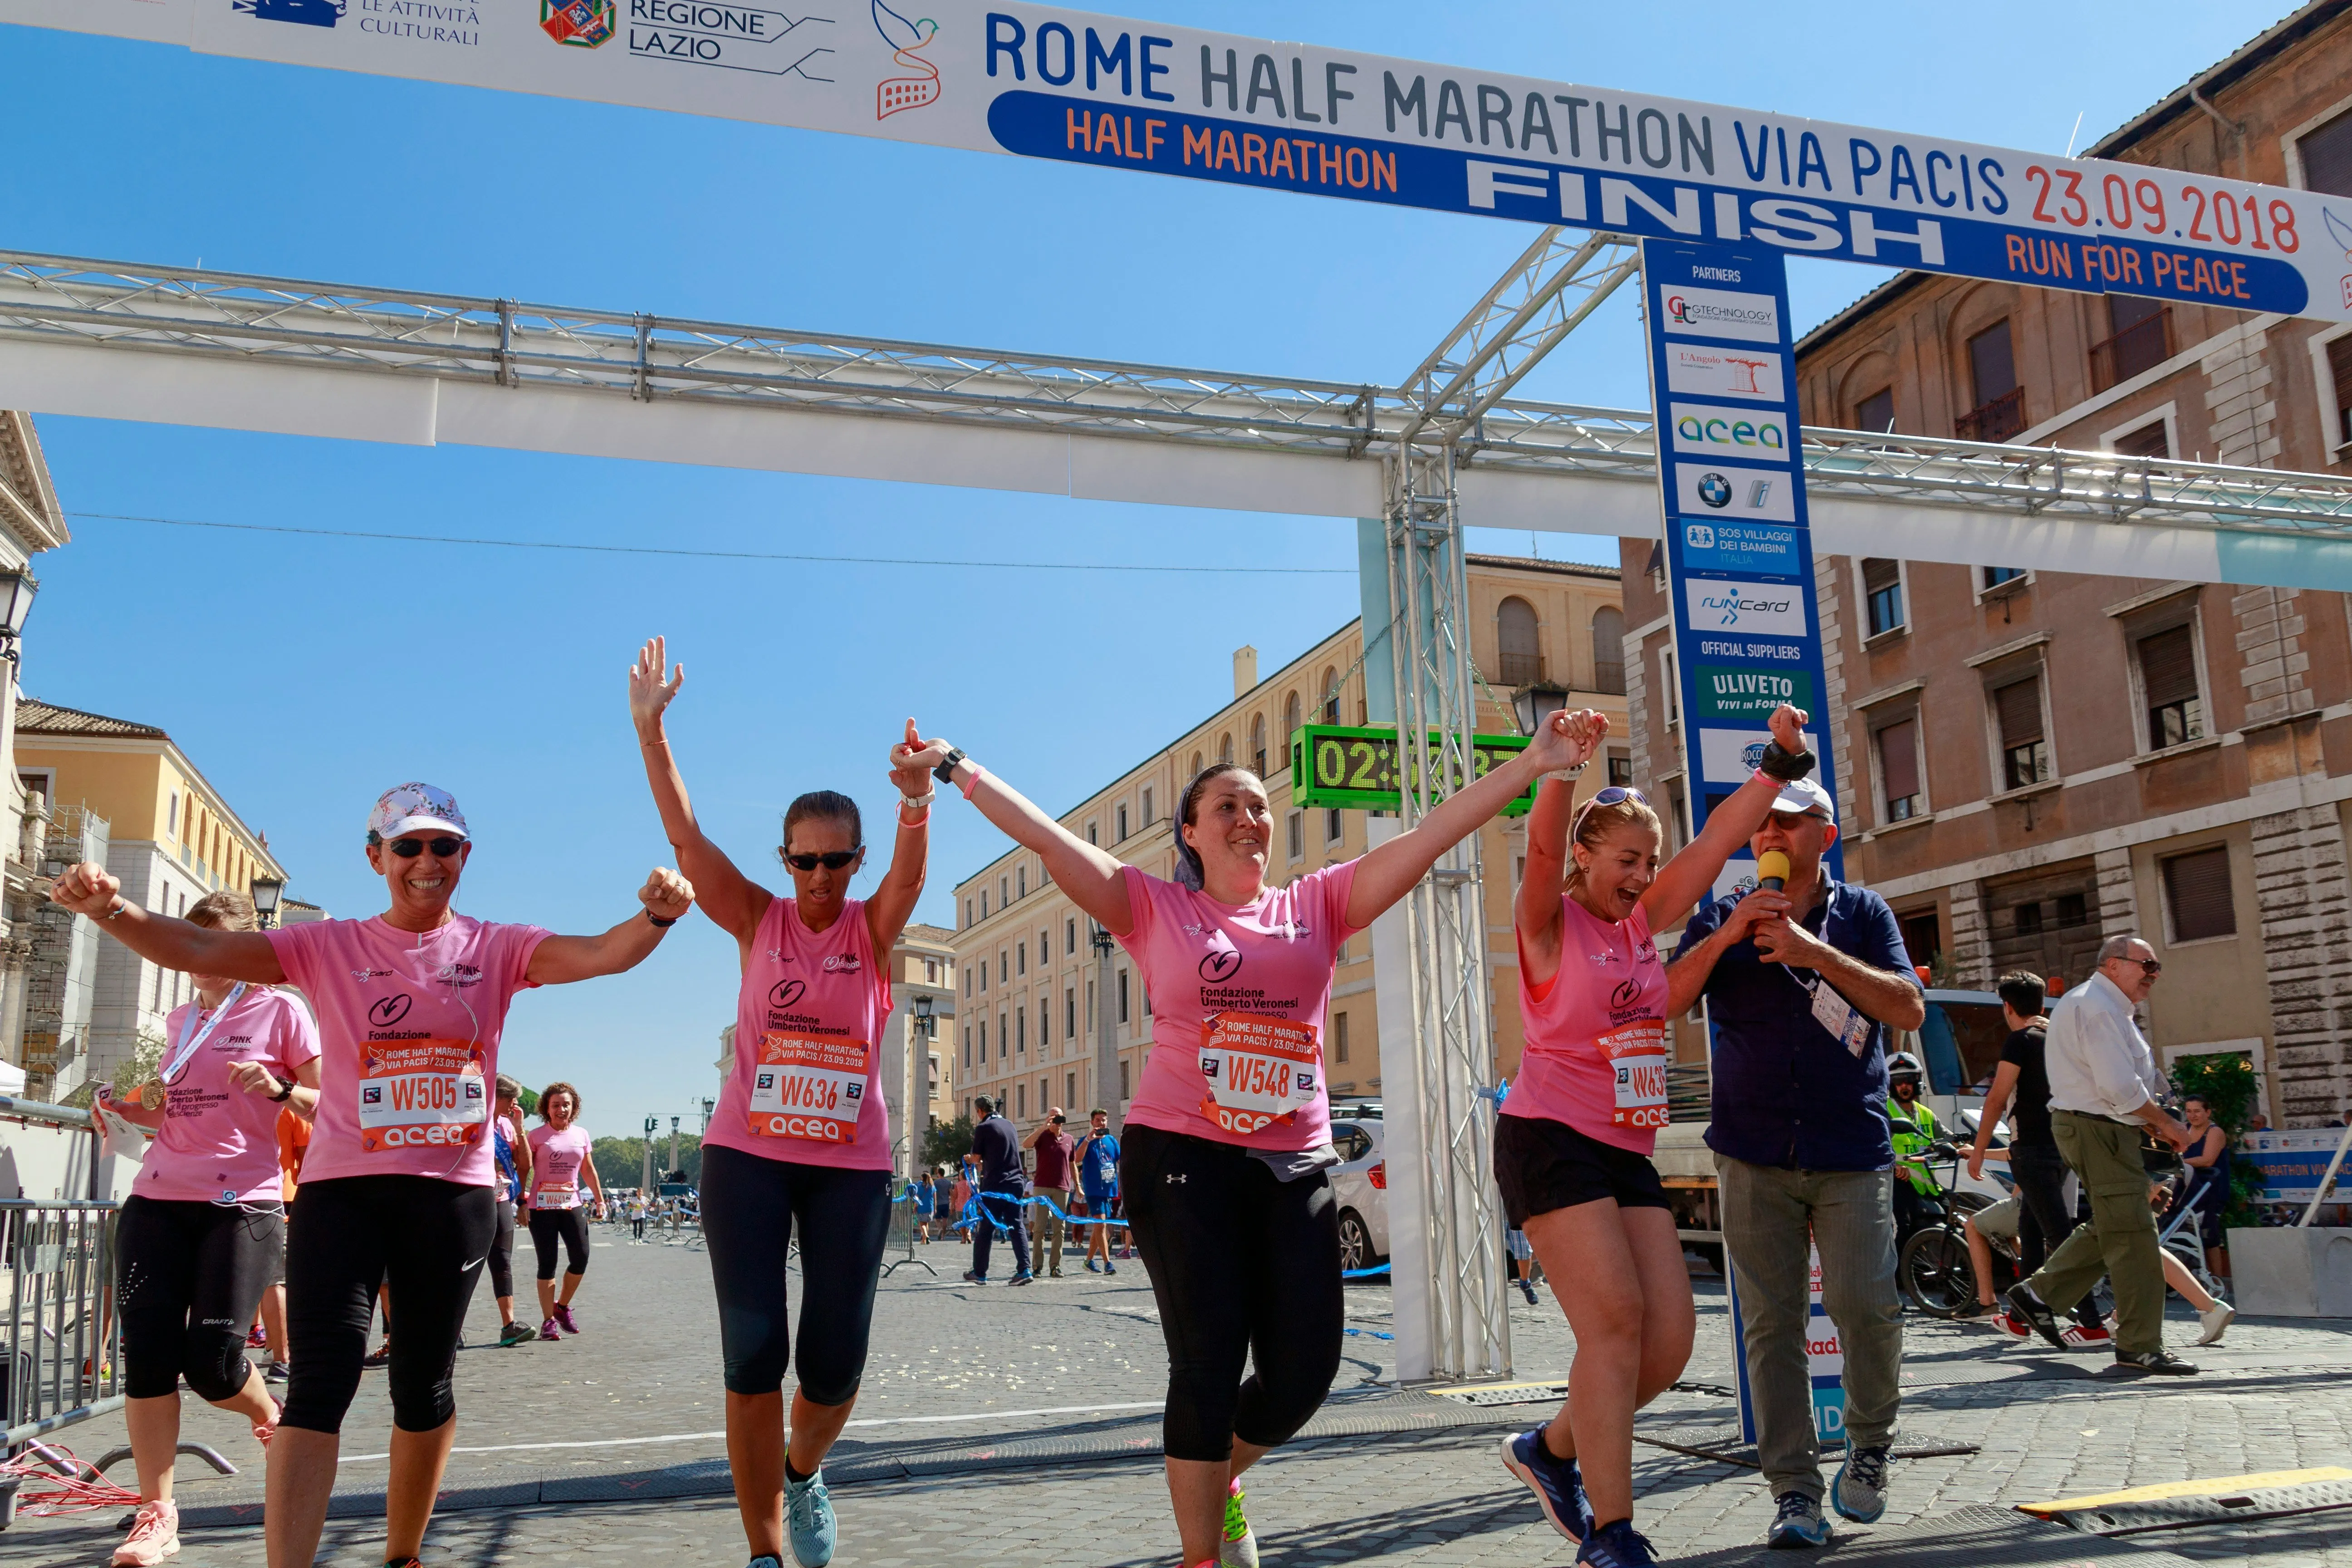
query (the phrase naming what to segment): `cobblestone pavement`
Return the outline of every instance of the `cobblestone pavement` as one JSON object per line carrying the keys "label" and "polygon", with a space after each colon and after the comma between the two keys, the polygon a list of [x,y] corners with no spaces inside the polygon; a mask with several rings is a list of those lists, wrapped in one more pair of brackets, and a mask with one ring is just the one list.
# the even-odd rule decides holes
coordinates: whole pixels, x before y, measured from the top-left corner
{"label": "cobblestone pavement", "polygon": [[[935,1245],[882,1283],[867,1377],[835,1470],[899,1477],[839,1483],[843,1568],[929,1568],[1031,1559],[1114,1568],[1175,1561],[1153,1438],[1164,1364],[1153,1300],[1139,1264],[1108,1279],[1066,1264],[1066,1278],[1021,1289],[962,1285],[963,1252]],[[554,1481],[701,1493],[660,1500],[444,1509],[428,1541],[428,1562],[468,1565],[634,1555],[649,1562],[730,1568],[743,1561],[740,1532],[724,1487],[715,1321],[705,1258],[689,1247],[618,1245],[602,1229],[580,1305],[586,1334],[562,1343],[467,1350],[458,1359],[459,1450],[449,1473],[452,1505],[481,1502],[481,1489],[513,1484],[524,1497]],[[2352,1323],[2240,1322],[2221,1352],[2188,1352],[2206,1368],[2199,1378],[2121,1384],[2087,1376],[2105,1362],[2013,1347],[1990,1329],[1911,1321],[1902,1447],[1978,1446],[1977,1453],[1898,1461],[1889,1527],[1979,1504],[2001,1505],[2184,1479],[2352,1462]],[[1312,1438],[1278,1452],[1252,1475],[1250,1509],[1270,1568],[1369,1562],[1415,1565],[1566,1563],[1572,1556],[1495,1458],[1503,1435],[1544,1418],[1549,1404],[1444,1410],[1457,1426]],[[1770,1511],[1753,1471],[1644,1447],[1636,1451],[1641,1527],[1672,1557],[1756,1543]],[[2183,1559],[2254,1568],[2352,1568],[2352,1514],[2137,1538]],[[1699,1447],[1727,1438],[1731,1350],[1719,1282],[1699,1278],[1699,1346],[1684,1384],[1643,1415],[1643,1434]],[[1351,1288],[1347,1356],[1331,1408],[1352,1428],[1438,1402],[1381,1389],[1392,1369],[1386,1288]],[[182,1507],[247,1503],[258,1495],[259,1457],[238,1425],[186,1395],[184,1438],[215,1444],[246,1472],[222,1479],[181,1464]],[[0,1539],[0,1563],[102,1564],[114,1537],[111,1512],[20,1523]],[[1540,1382],[1564,1375],[1574,1344],[1549,1291],[1512,1313],[1517,1375]],[[371,1373],[345,1427],[343,1491],[380,1489],[388,1412],[381,1375]],[[189,1530],[181,1562],[259,1568],[260,1532],[250,1526]],[[322,1563],[381,1563],[382,1520],[372,1510],[331,1521]],[[1049,1463],[990,1459],[990,1445],[1077,1433],[1091,1456]],[[122,1441],[119,1417],[66,1435],[87,1456]],[[498,1319],[487,1298],[477,1300],[467,1340],[486,1347]],[[2169,1337],[2185,1349],[2196,1325],[2177,1308]]]}

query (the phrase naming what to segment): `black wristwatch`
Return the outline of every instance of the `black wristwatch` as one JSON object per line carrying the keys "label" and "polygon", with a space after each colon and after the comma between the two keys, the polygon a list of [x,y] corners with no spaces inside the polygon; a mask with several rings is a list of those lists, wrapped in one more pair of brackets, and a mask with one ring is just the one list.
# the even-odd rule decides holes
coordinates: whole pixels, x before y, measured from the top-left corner
{"label": "black wristwatch", "polygon": [[1759,764],[1759,771],[1780,783],[1792,783],[1806,778],[1815,768],[1817,758],[1810,750],[1792,753],[1785,750],[1776,739],[1768,742]]}
{"label": "black wristwatch", "polygon": [[966,754],[959,749],[950,747],[940,763],[932,771],[940,781],[952,785],[955,782],[952,775],[954,767],[966,759]]}
{"label": "black wristwatch", "polygon": [[280,1080],[279,1091],[267,1098],[273,1102],[282,1103],[289,1100],[293,1090],[297,1086],[293,1080]]}

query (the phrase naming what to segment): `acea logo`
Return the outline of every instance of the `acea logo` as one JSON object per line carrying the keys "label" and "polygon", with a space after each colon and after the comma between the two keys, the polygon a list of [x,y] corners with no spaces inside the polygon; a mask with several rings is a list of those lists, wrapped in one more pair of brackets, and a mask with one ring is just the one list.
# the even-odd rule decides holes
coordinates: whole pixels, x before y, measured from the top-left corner
{"label": "acea logo", "polygon": [[617,29],[615,0],[541,0],[541,29],[558,44],[583,48],[596,48],[612,39]]}
{"label": "acea logo", "polygon": [[251,15],[258,20],[291,23],[333,28],[346,14],[348,0],[234,0],[232,11]]}
{"label": "acea logo", "polygon": [[1782,416],[1775,411],[1676,402],[1669,406],[1675,449],[1681,453],[1738,458],[1746,461],[1786,460],[1789,436]]}
{"label": "acea logo", "polygon": [[873,21],[883,40],[892,47],[894,62],[913,75],[884,79],[877,86],[877,119],[881,120],[901,111],[925,107],[940,99],[941,88],[938,66],[921,54],[937,37],[940,24],[928,16],[911,21],[880,0],[871,0]]}

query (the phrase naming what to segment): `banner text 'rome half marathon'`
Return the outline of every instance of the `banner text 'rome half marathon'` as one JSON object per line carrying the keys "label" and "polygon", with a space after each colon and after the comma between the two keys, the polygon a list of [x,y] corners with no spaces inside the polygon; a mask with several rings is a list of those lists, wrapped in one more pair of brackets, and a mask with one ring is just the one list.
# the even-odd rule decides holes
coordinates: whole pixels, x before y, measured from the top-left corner
{"label": "banner text 'rome half marathon'", "polygon": [[809,0],[822,14],[692,0],[0,0],[0,21],[180,44],[205,52],[709,115],[1454,212],[1730,244],[2094,292],[2121,292],[2339,321],[2352,320],[2352,202],[2183,172],[2043,154],[1056,9],[946,0]]}
{"label": "banner text 'rome half marathon'", "polygon": [[[1808,517],[1798,438],[1800,426],[1783,256],[1760,247],[1645,240],[1643,247],[1654,427],[1659,431],[1666,574],[1675,629],[1678,718],[1694,836],[1717,805],[1752,775],[1769,740],[1769,716],[1784,700],[1811,715],[1807,737],[1820,762],[1816,778],[1835,796],[1836,769],[1821,699],[1825,689]],[[1754,861],[1743,849],[1717,879],[1717,893],[1753,884]],[[1832,875],[1842,875],[1842,856],[1832,844],[1827,859]]]}

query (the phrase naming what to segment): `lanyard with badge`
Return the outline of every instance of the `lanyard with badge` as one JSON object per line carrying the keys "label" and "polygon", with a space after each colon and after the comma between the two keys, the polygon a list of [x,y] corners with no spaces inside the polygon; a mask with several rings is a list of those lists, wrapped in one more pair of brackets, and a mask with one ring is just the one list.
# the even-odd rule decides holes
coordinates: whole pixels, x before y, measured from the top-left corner
{"label": "lanyard with badge", "polygon": [[1810,985],[1784,963],[1782,969],[1797,985],[1810,992],[1811,1017],[1857,1058],[1861,1057],[1869,1039],[1873,1023],[1868,1016],[1856,1009],[1824,979],[1817,976]]}
{"label": "lanyard with badge", "polygon": [[196,1017],[192,1016],[184,1028],[181,1041],[161,1072],[161,1079],[167,1088],[173,1085],[184,1072],[194,1057],[236,1004],[248,987],[245,983],[237,983],[219,1006],[212,1010],[199,1029],[196,1026]]}

